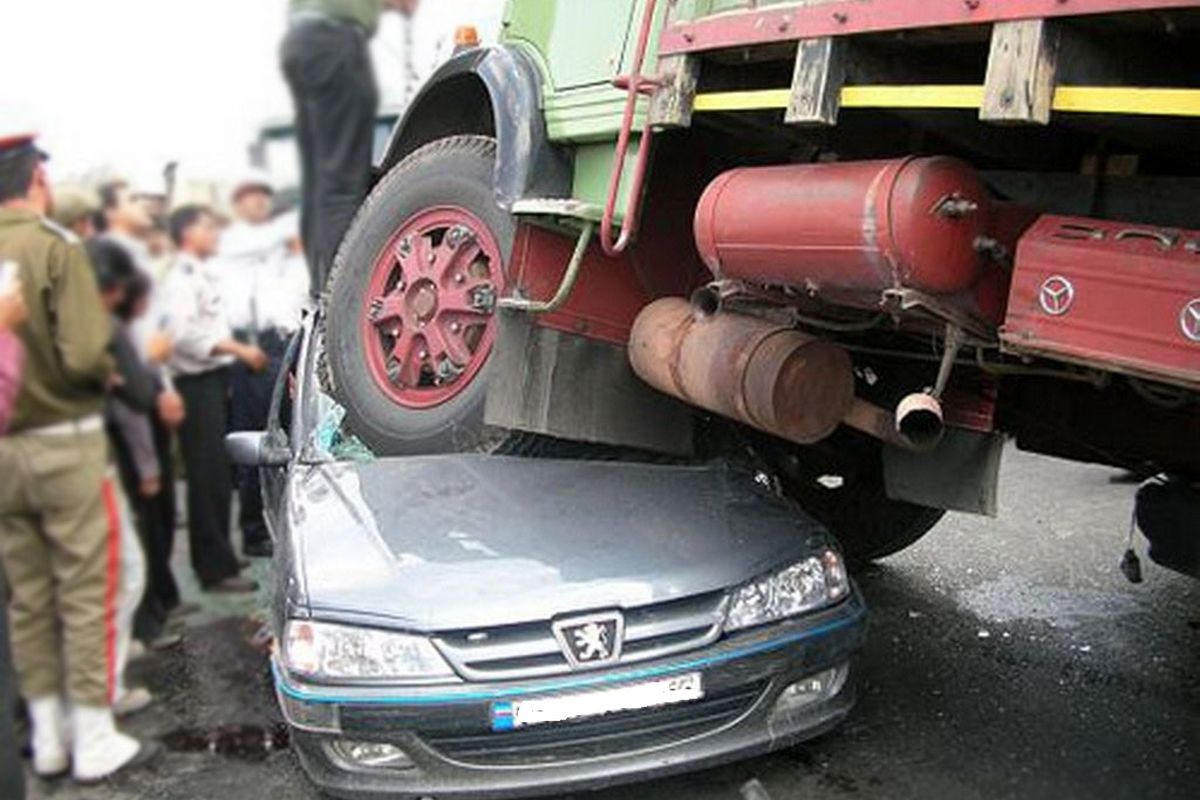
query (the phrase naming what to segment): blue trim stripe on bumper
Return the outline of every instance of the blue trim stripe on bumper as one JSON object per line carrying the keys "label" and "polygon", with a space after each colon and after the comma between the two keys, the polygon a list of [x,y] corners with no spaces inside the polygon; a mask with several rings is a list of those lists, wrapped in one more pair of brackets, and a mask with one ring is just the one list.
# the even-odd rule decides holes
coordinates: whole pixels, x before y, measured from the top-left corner
{"label": "blue trim stripe on bumper", "polygon": [[854,615],[775,639],[713,655],[679,663],[626,671],[618,673],[585,676],[532,686],[505,687],[487,691],[465,691],[423,695],[378,696],[372,695],[325,694],[295,687],[287,683],[274,658],[271,663],[277,689],[289,697],[305,703],[351,705],[405,705],[414,706],[491,701],[532,694],[541,694],[643,680],[706,668],[753,656],[776,651],[805,640],[827,635],[834,631],[860,624],[866,613],[860,608]]}

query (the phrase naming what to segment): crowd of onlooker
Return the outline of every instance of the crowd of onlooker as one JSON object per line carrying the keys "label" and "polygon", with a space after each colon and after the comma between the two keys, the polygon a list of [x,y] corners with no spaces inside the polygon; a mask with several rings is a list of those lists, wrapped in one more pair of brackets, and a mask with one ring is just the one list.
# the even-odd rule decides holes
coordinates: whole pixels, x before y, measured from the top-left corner
{"label": "crowd of onlooker", "polygon": [[[97,779],[147,757],[150,747],[118,733],[113,720],[139,712],[154,701],[147,689],[125,685],[125,666],[143,653],[179,642],[177,621],[196,609],[183,601],[172,566],[177,528],[185,517],[190,564],[203,591],[214,593],[253,593],[257,584],[244,574],[250,559],[272,555],[255,470],[234,471],[223,446],[227,432],[265,428],[273,381],[311,295],[296,213],[280,210],[269,179],[251,174],[234,186],[226,209],[174,201],[165,184],[160,191],[135,190],[124,180],[58,194],[52,191],[33,140],[0,140],[0,471],[0,549],[10,596],[12,659],[29,720],[34,772],[47,776],[72,769],[77,780]],[[101,436],[102,474],[85,474],[92,433]],[[0,772],[5,766],[5,721],[0,712]],[[232,536],[235,493],[241,539],[237,547]],[[60,479],[75,482],[51,495],[50,483]],[[8,706],[5,681],[0,681],[0,706]],[[176,478],[187,488],[179,497]]]}

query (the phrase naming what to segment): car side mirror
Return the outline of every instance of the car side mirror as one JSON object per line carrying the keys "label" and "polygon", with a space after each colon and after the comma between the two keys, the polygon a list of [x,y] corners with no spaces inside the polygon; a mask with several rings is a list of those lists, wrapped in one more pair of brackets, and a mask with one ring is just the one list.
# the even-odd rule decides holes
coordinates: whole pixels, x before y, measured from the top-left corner
{"label": "car side mirror", "polygon": [[284,467],[291,461],[291,449],[273,443],[270,436],[264,432],[239,432],[226,435],[226,449],[229,457],[234,465],[246,467]]}

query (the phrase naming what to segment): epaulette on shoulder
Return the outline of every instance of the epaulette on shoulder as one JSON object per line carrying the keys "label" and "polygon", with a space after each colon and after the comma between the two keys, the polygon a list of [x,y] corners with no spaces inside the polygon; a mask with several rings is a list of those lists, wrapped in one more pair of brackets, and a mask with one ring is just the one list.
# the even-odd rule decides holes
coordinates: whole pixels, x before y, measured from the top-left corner
{"label": "epaulette on shoulder", "polygon": [[43,217],[41,220],[41,227],[72,245],[78,245],[82,244],[81,239],[74,233],[51,219]]}

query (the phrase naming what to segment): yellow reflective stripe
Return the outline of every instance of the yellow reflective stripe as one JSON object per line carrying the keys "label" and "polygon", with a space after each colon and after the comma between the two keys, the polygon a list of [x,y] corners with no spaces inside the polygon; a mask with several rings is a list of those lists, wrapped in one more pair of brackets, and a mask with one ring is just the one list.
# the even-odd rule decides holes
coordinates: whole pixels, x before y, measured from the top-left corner
{"label": "yellow reflective stripe", "polygon": [[[1093,113],[1200,117],[1200,89],[1133,88],[1119,87],[1063,87],[1057,88],[1053,105],[1055,111],[1071,113]],[[969,109],[979,109],[983,99],[983,87],[968,85],[923,85],[919,86],[850,86],[842,89],[842,108]],[[790,89],[708,93],[696,95],[694,110],[699,112],[766,110],[787,108],[790,100]]]}
{"label": "yellow reflective stripe", "polygon": [[1116,87],[1058,87],[1053,104],[1053,110],[1065,112],[1179,116],[1200,116],[1200,90],[1189,89],[1134,88]]}
{"label": "yellow reflective stripe", "polygon": [[842,88],[842,106],[854,108],[950,108],[979,109],[983,101],[983,87],[965,85],[927,85],[923,86],[853,86]]}
{"label": "yellow reflective stripe", "polygon": [[758,91],[746,91],[697,94],[694,103],[694,112],[734,111],[786,108],[790,100],[790,90],[762,90]]}

